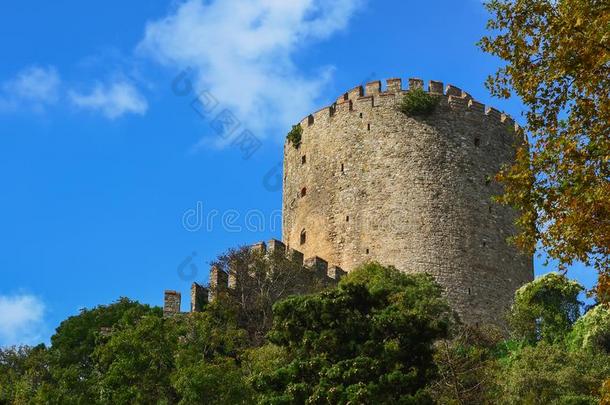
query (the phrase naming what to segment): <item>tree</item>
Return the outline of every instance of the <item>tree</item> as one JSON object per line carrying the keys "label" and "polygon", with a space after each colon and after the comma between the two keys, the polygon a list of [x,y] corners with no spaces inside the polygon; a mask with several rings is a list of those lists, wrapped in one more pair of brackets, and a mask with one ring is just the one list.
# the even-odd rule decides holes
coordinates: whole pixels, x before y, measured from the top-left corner
{"label": "tree", "polygon": [[567,335],[580,315],[580,308],[582,304],[577,297],[584,288],[578,282],[569,280],[563,275],[556,273],[549,273],[521,287],[515,292],[515,300],[509,315],[509,322],[513,333],[516,338],[521,339],[528,343],[532,344],[542,340],[550,343],[562,341]]}
{"label": "tree", "polygon": [[219,298],[226,305],[235,307],[238,325],[248,331],[251,342],[255,347],[264,344],[266,334],[271,327],[273,318],[272,307],[275,302],[293,295],[319,291],[325,287],[315,276],[313,272],[307,271],[297,262],[289,260],[285,255],[272,252],[267,254],[259,250],[248,247],[244,247],[236,249],[231,249],[217,259],[212,265],[228,274],[233,285],[230,291]]}
{"label": "tree", "polygon": [[507,63],[488,79],[488,87],[494,95],[507,98],[515,91],[527,107],[525,131],[530,135],[529,151],[525,146],[518,151],[516,164],[504,169],[497,177],[505,186],[505,192],[500,201],[520,208],[522,213],[518,222],[522,231],[515,240],[519,246],[533,253],[538,241],[549,257],[558,259],[562,268],[576,260],[595,267],[601,273],[610,273],[610,124],[610,4],[605,0],[490,0],[485,5],[492,15],[487,27],[494,33],[481,39],[480,45],[484,51],[499,57]]}
{"label": "tree", "polygon": [[175,370],[171,376],[172,384],[180,396],[180,404],[244,404],[253,402],[253,393],[243,374],[241,367],[242,358],[249,344],[248,336],[246,331],[238,327],[235,312],[218,302],[214,302],[206,307],[205,311],[179,318],[177,326],[179,335],[178,346],[175,352]]}
{"label": "tree", "polygon": [[594,307],[577,320],[568,338],[569,344],[572,350],[587,350],[600,351],[610,356],[610,307],[602,304]]}
{"label": "tree", "polygon": [[238,327],[234,310],[217,301],[205,306],[204,312],[176,315],[164,318],[156,315],[147,315],[134,324],[127,322],[119,322],[110,334],[99,340],[92,357],[95,365],[97,401],[103,403],[124,404],[173,403],[186,404],[236,404],[251,403],[252,391],[243,377],[240,365],[241,357],[248,344],[247,332]]}
{"label": "tree", "polygon": [[392,402],[420,404],[432,402],[424,388],[434,375],[433,344],[436,340],[447,336],[452,317],[449,307],[441,297],[441,288],[427,274],[406,275],[393,268],[386,268],[376,264],[370,264],[352,272],[334,289],[311,295],[292,297],[277,303],[274,307],[274,323],[268,340],[285,349],[289,362],[273,371],[260,376],[254,386],[262,393],[261,403],[277,404],[290,403],[352,403],[367,404]]}
{"label": "tree", "polygon": [[46,347],[43,344],[35,347],[18,347],[0,348],[0,404],[44,403],[45,396],[43,387],[48,388],[50,377],[48,370],[48,359]]}
{"label": "tree", "polygon": [[563,345],[541,342],[534,346],[525,346],[519,350],[512,352],[504,362],[504,368],[494,377],[497,385],[493,403],[502,404],[538,404],[542,405],[551,404],[598,404],[600,399],[600,390],[604,380],[610,376],[610,357],[605,355],[601,356],[587,352],[568,352]]}
{"label": "tree", "polygon": [[92,309],[83,309],[80,314],[70,317],[62,322],[51,339],[51,347],[49,351],[49,366],[53,380],[52,387],[52,395],[56,396],[56,401],[64,403],[91,403],[97,395],[93,390],[93,378],[94,362],[92,355],[104,330],[109,330],[120,321],[124,324],[135,324],[143,315],[151,315],[162,316],[161,308],[153,308],[125,298],[121,298],[110,305],[101,305]]}
{"label": "tree", "polygon": [[167,320],[156,314],[151,314],[143,317],[135,325],[125,322],[118,324],[104,342],[99,342],[92,356],[95,363],[95,373],[99,376],[93,383],[96,393],[95,402],[121,404],[148,404],[153,403],[166,404],[177,403],[178,397],[170,382],[170,375],[174,368],[174,352],[176,348],[178,337],[177,331],[171,320]]}
{"label": "tree", "polygon": [[438,376],[432,384],[430,390],[436,403],[445,404],[476,404],[487,403],[490,399],[490,390],[495,385],[494,376],[498,368],[497,359],[497,345],[502,342],[502,335],[498,330],[491,328],[480,328],[467,325],[459,325],[451,339],[446,339],[437,343],[434,356],[435,362],[438,367]]}
{"label": "tree", "polygon": [[25,374],[26,369],[25,362],[30,350],[28,347],[14,347],[4,348],[0,347],[0,404],[5,404],[12,403],[15,397],[15,393],[19,379]]}

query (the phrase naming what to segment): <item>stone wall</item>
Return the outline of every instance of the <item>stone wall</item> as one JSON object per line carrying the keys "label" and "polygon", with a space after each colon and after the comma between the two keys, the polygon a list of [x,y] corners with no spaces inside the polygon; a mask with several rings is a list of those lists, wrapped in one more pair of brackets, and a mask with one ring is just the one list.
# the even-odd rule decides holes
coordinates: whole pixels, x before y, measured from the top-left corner
{"label": "stone wall", "polygon": [[[305,260],[303,253],[293,248],[289,248],[279,240],[271,239],[268,243],[260,242],[249,247],[258,251],[269,257],[273,255],[276,259],[279,258],[291,261],[300,271],[305,272],[310,276],[309,280],[322,285],[335,285],[347,273],[338,266],[329,266],[327,261],[317,256],[310,257]],[[210,272],[209,291],[209,300],[211,301],[217,298],[219,293],[226,292],[231,293],[238,285],[240,278],[249,277],[248,269],[236,269],[235,273],[228,274],[213,265]]]}
{"label": "stone wall", "polygon": [[[307,279],[314,283],[326,286],[335,285],[347,273],[337,266],[328,266],[328,261],[316,256],[305,259],[303,253],[287,246],[279,240],[272,239],[266,243],[260,241],[249,248],[269,257],[292,262],[297,270],[304,272],[308,275]],[[206,304],[218,298],[219,294],[224,293],[232,294],[237,290],[239,281],[250,276],[247,269],[236,269],[231,275],[213,265],[210,270],[208,287],[196,283],[192,284],[190,297],[191,301],[190,312],[201,312]],[[171,316],[180,313],[181,295],[178,291],[166,290],[164,302],[164,316]]]}
{"label": "stone wall", "polygon": [[181,293],[176,291],[170,290],[166,290],[164,294],[164,306],[163,310],[164,316],[169,316],[180,312],[181,300]]}
{"label": "stone wall", "polygon": [[[492,108],[487,108],[457,87],[449,86],[444,90],[442,82],[429,82],[428,91],[437,95],[440,101],[435,111],[425,118],[407,116],[396,108],[405,92],[400,79],[388,79],[385,91],[378,81],[357,87],[340,96],[335,104],[320,110],[302,120],[302,140],[299,148],[286,141],[284,153],[283,240],[288,247],[297,248],[307,256],[320,255],[330,263],[349,271],[364,262],[373,261],[395,266],[404,272],[429,272],[445,289],[448,299],[464,320],[471,323],[488,322],[501,324],[516,289],[533,278],[532,258],[521,254],[505,240],[515,233],[513,209],[492,203],[491,196],[501,193],[501,187],[492,180],[502,165],[512,162],[517,142],[512,119]],[[423,88],[423,80],[409,79],[409,88]]]}
{"label": "stone wall", "polygon": [[191,303],[190,312],[201,312],[208,301],[209,292],[207,288],[195,282],[191,286]]}

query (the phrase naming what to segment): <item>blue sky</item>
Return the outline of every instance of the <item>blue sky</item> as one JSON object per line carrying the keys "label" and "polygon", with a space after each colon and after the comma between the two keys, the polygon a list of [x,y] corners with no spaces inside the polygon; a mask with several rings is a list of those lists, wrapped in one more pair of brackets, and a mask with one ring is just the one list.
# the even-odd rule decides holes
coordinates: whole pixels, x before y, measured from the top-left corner
{"label": "blue sky", "polygon": [[[282,237],[278,219],[282,196],[276,181],[286,130],[308,113],[332,102],[340,93],[364,81],[394,77],[439,80],[461,87],[480,101],[512,114],[519,122],[522,109],[519,100],[492,100],[482,83],[500,62],[479,50],[474,43],[485,33],[486,12],[478,0],[457,1],[339,0],[330,3],[317,0],[252,0],[89,2],[66,1],[48,2],[26,0],[4,4],[0,13],[0,180],[0,345],[45,342],[61,320],[83,308],[111,302],[122,296],[161,306],[164,288],[183,291],[183,309],[187,307],[186,294],[193,279],[206,280],[209,261],[229,247]],[[214,118],[223,111],[240,124],[232,135],[217,133]],[[593,271],[576,265],[571,274],[589,286],[593,283]],[[209,221],[200,227],[191,214],[199,209]],[[549,271],[536,259],[536,274]]]}

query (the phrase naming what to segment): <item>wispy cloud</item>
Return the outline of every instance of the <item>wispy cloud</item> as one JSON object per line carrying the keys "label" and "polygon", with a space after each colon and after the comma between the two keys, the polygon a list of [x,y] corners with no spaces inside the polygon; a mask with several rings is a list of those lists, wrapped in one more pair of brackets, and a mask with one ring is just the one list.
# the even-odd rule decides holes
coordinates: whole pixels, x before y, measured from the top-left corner
{"label": "wispy cloud", "polygon": [[94,111],[98,111],[108,118],[113,119],[129,113],[141,115],[145,114],[148,108],[148,103],[142,94],[130,83],[119,81],[104,85],[98,83],[90,92],[85,94],[72,91],[69,92],[69,97],[71,102],[78,107]]}
{"label": "wispy cloud", "polygon": [[22,70],[13,78],[6,81],[1,85],[0,100],[0,108],[3,110],[15,110],[19,108],[32,108],[36,110],[41,110],[50,105],[54,104],[59,100],[60,94],[61,80],[55,68],[51,66],[47,67],[31,66]]}
{"label": "wispy cloud", "polygon": [[39,343],[42,339],[42,334],[44,326],[43,322],[43,318],[45,307],[42,301],[38,298],[32,295],[22,294],[16,295],[0,295],[0,346],[18,345],[25,344],[34,344]]}
{"label": "wispy cloud", "polygon": [[51,106],[67,100],[77,108],[90,110],[99,112],[108,118],[114,119],[129,113],[141,115],[146,113],[148,106],[146,99],[131,82],[123,80],[115,80],[106,84],[98,83],[88,92],[83,93],[70,89],[70,85],[61,80],[56,68],[52,66],[47,67],[31,66],[24,69],[10,79],[0,84],[0,112],[10,112],[34,110],[39,113]]}
{"label": "wispy cloud", "polygon": [[147,25],[144,38],[137,49],[164,64],[181,69],[187,66],[194,68],[196,88],[208,90],[260,136],[262,131],[288,127],[311,109],[331,75],[332,67],[321,67],[316,74],[307,75],[295,64],[295,55],[310,43],[327,39],[346,27],[350,19],[363,2],[358,0],[337,0],[330,2],[319,0],[214,0],[207,2],[199,0],[189,0],[179,4],[171,14]]}

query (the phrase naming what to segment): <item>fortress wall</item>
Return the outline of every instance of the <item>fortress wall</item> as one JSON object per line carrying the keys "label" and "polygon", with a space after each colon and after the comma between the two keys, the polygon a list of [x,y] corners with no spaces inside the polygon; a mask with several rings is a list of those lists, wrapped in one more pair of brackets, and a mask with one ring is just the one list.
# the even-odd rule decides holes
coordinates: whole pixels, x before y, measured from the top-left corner
{"label": "fortress wall", "polygon": [[[492,203],[491,197],[501,191],[500,185],[490,180],[503,164],[513,161],[516,141],[513,120],[494,109],[487,108],[457,87],[431,81],[427,89],[441,98],[434,114],[424,118],[408,117],[396,108],[405,92],[399,79],[389,79],[384,92],[380,82],[372,82],[363,87],[357,87],[340,96],[334,105],[317,111],[301,121],[303,132],[301,145],[297,148],[287,141],[284,154],[283,234],[284,243],[303,252],[306,257],[317,255],[348,271],[369,260],[395,266],[405,272],[429,272],[444,286],[448,299],[466,322],[488,322],[501,323],[516,288],[533,278],[532,258],[520,255],[505,239],[516,232],[513,224],[516,213],[509,208]],[[409,88],[425,87],[420,79],[409,79]]]}

